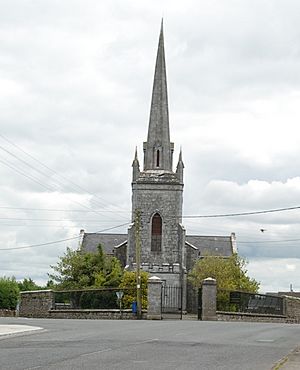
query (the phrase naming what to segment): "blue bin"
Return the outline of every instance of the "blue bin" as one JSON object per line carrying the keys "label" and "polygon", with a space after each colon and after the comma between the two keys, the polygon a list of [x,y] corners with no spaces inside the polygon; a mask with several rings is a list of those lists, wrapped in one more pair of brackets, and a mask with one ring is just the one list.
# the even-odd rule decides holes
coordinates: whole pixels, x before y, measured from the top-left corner
{"label": "blue bin", "polygon": [[133,302],[132,303],[132,313],[136,314],[137,312],[137,302],[135,301]]}

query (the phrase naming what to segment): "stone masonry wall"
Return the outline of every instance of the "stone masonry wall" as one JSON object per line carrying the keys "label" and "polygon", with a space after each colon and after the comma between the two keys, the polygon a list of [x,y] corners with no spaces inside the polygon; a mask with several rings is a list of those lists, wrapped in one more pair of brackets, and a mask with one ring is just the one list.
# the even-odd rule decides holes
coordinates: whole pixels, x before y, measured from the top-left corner
{"label": "stone masonry wall", "polygon": [[[131,310],[122,310],[122,312],[120,315],[120,310],[116,309],[107,310],[103,309],[93,309],[95,310],[90,309],[78,310],[67,309],[65,310],[50,310],[48,314],[48,318],[63,319],[107,319],[118,320],[123,319],[125,320],[136,319],[136,314],[133,314]],[[146,312],[142,312],[142,319],[146,319]]]}
{"label": "stone masonry wall", "polygon": [[269,322],[292,323],[300,323],[300,298],[293,297],[289,296],[283,296],[284,300],[284,315],[253,314],[249,313],[239,313],[221,312],[217,312],[217,319],[221,321],[240,321],[263,322]]}
{"label": "stone masonry wall", "polygon": [[202,285],[202,320],[207,321],[212,321],[217,320],[216,309],[217,305],[215,304],[217,303],[216,296],[217,292],[216,285],[217,284],[215,279],[211,278],[207,278],[203,280]]}
{"label": "stone masonry wall", "polygon": [[218,312],[217,310],[217,320],[220,321],[233,321],[254,322],[263,322],[282,323],[286,323],[288,319],[284,316],[277,315],[257,314],[246,313],[224,312]]}
{"label": "stone masonry wall", "polygon": [[162,311],[161,313],[162,305],[162,301],[161,303],[162,297],[161,291],[162,285],[162,281],[159,277],[155,276],[152,276],[152,277],[148,279],[148,300],[147,315],[147,319],[152,320],[161,320],[162,318]]}
{"label": "stone masonry wall", "polygon": [[291,323],[300,323],[300,298],[293,297],[289,296],[284,296],[283,309],[283,315],[262,314],[258,314],[242,312],[226,312],[216,311],[216,298],[217,300],[216,282],[214,279],[208,278],[202,282],[202,320],[234,321],[268,322]]}
{"label": "stone masonry wall", "polygon": [[285,306],[285,313],[287,317],[287,321],[290,322],[296,323],[300,323],[300,298],[293,297],[289,296],[284,296]]}
{"label": "stone masonry wall", "polygon": [[37,318],[41,317],[46,318],[44,317],[49,317],[49,312],[54,306],[54,292],[51,290],[42,290],[40,291],[28,291],[20,293],[21,297],[19,312],[19,316],[29,317],[33,317]]}
{"label": "stone masonry wall", "polygon": [[[131,309],[124,310],[120,313],[120,309],[69,309],[71,308],[63,309],[55,309],[54,292],[51,290],[43,290],[39,291],[35,291],[21,292],[21,299],[19,312],[19,316],[23,317],[46,318],[78,319],[136,319],[136,314],[133,313]],[[146,318],[147,311],[143,311],[142,314],[142,318]]]}
{"label": "stone masonry wall", "polygon": [[16,316],[16,310],[0,309],[0,317],[12,317]]}

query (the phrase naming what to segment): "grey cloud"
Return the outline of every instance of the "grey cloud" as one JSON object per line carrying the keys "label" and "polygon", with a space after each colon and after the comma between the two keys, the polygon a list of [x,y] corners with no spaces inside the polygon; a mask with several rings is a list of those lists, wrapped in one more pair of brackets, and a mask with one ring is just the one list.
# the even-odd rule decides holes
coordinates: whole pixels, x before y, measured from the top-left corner
{"label": "grey cloud", "polygon": [[[116,225],[122,215],[119,208],[130,210],[131,164],[136,144],[142,164],[142,143],[146,138],[155,55],[162,6],[158,0],[148,4],[132,1],[118,1],[114,4],[91,1],[40,2],[0,1],[1,11],[0,99],[1,109],[0,116],[2,133],[47,165],[95,195],[91,196],[65,182],[57,185],[57,177],[52,174],[38,178],[47,185],[55,184],[58,192],[53,194],[0,164],[2,184],[0,205],[39,208],[79,208],[78,201],[93,209],[103,206],[105,210],[115,210],[115,214],[85,214],[80,217],[88,221],[74,221],[77,215],[66,213],[48,214],[41,212],[0,210],[3,216],[26,218],[74,218],[64,223],[43,222],[43,227],[38,227],[36,223],[21,221],[0,224],[2,246],[9,247],[41,243],[76,235],[81,227],[94,230]],[[297,1],[246,1],[210,2],[187,0],[183,6],[179,1],[166,1],[164,15],[170,104],[171,134],[176,146],[175,164],[179,148],[182,143],[185,166],[185,214],[199,214],[272,208],[296,204],[299,199],[299,186],[291,189],[286,186],[287,180],[299,177],[299,151],[284,140],[269,156],[270,162],[256,162],[251,154],[247,157],[236,144],[251,132],[251,123],[260,120],[272,128],[273,119],[279,117],[274,105],[283,104],[281,97],[289,97],[292,92],[297,96],[299,89],[299,5]],[[253,241],[263,238],[281,239],[298,238],[297,217],[293,213],[258,218],[215,220],[186,220],[187,230],[212,234],[237,232],[238,240]],[[15,252],[0,252],[0,269],[2,274],[14,274],[19,278],[30,276],[39,280],[47,279],[49,268],[65,250],[66,244]],[[265,257],[270,261],[286,257],[300,257],[295,243],[270,246],[241,243],[240,252],[252,259]],[[251,192],[248,182],[252,180],[266,181],[271,187],[269,192]],[[245,131],[227,133],[231,115],[238,116]],[[263,115],[256,106],[259,101],[272,102],[268,115]],[[267,275],[260,272],[261,263],[257,262],[253,274],[269,282]],[[224,132],[224,141],[211,133],[210,124],[218,122],[212,129]],[[269,230],[267,235],[260,235],[261,224]],[[33,170],[19,164],[28,175],[34,174]],[[282,277],[287,273],[275,264]],[[253,143],[253,154],[259,146]],[[107,201],[105,206],[97,197]],[[265,140],[273,140],[271,133]],[[113,203],[120,208],[106,204]]]}

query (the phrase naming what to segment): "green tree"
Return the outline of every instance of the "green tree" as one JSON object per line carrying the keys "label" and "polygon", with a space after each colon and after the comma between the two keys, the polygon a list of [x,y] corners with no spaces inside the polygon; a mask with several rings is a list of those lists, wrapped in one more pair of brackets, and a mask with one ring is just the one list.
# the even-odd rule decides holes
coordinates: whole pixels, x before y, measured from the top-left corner
{"label": "green tree", "polygon": [[114,257],[108,256],[104,253],[101,245],[98,245],[96,253],[88,252],[83,252],[80,250],[75,250],[75,251],[68,247],[64,256],[60,257],[59,261],[56,266],[50,266],[54,270],[54,274],[48,274],[51,280],[57,283],[57,289],[74,289],[95,288],[107,286],[108,287],[118,287],[122,273],[122,269],[118,260]]}
{"label": "green tree", "polygon": [[13,276],[12,278],[3,277],[1,278],[0,279],[0,308],[5,309],[15,309],[19,298],[19,289],[18,284]]}
{"label": "green tree", "polygon": [[52,279],[49,279],[46,284],[45,288],[48,289],[55,289],[56,287],[56,285]]}
{"label": "green tree", "polygon": [[230,304],[230,300],[229,291],[242,291],[254,293],[257,293],[259,288],[259,283],[255,280],[250,278],[247,274],[247,268],[246,270],[247,261],[237,254],[233,254],[231,257],[227,258],[212,256],[208,256],[201,259],[196,263],[188,278],[192,285],[197,288],[201,287],[202,281],[209,277],[216,279],[217,283],[217,306],[218,310],[231,311],[235,311],[238,309],[234,304]]}
{"label": "green tree", "polygon": [[246,268],[247,264],[246,260],[235,253],[231,257],[225,258],[214,256],[208,256],[198,260],[188,278],[194,287],[200,287],[204,279],[210,277],[216,279],[217,283],[217,288],[227,290],[237,290],[257,293],[260,285],[255,279],[251,279],[247,274],[248,272]]}
{"label": "green tree", "polygon": [[26,291],[39,290],[44,289],[44,288],[38,285],[30,278],[24,278],[23,281],[20,281],[17,283],[20,291]]}
{"label": "green tree", "polygon": [[[131,308],[131,306],[132,302],[136,301],[137,297],[136,276],[136,272],[132,271],[125,271],[122,278],[121,282],[119,286],[121,289],[130,288],[125,290],[124,291],[124,295],[122,299],[122,303],[124,308]],[[145,309],[147,308],[147,283],[149,275],[146,271],[141,271],[141,288],[142,304],[142,308]]]}

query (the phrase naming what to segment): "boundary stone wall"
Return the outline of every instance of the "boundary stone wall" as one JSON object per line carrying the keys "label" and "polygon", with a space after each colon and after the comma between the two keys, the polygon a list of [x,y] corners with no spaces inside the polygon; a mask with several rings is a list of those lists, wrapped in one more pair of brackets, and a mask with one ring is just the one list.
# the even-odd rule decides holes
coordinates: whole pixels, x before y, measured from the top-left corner
{"label": "boundary stone wall", "polygon": [[[132,310],[122,310],[121,312],[117,309],[76,309],[69,309],[63,310],[51,310],[48,312],[49,318],[62,319],[97,319],[128,320],[137,319],[136,314],[132,313]],[[142,319],[146,319],[146,313],[145,310],[142,314]]]}
{"label": "boundary stone wall", "polygon": [[300,323],[300,298],[296,297],[288,296],[283,296],[284,300],[285,304],[284,302],[285,313],[287,317],[287,322],[294,323]]}
{"label": "boundary stone wall", "polygon": [[[21,299],[19,311],[19,316],[24,317],[42,318],[83,319],[136,319],[136,314],[130,309],[124,309],[120,311],[119,309],[73,309],[69,308],[61,309],[63,308],[56,309],[54,295],[54,291],[50,290],[41,290],[39,291],[31,291],[21,292]],[[142,319],[146,319],[147,311],[142,311]],[[0,315],[1,317],[1,310]]]}
{"label": "boundary stone wall", "polygon": [[2,309],[0,309],[0,317],[15,317],[16,315],[16,310]]}
{"label": "boundary stone wall", "polygon": [[217,316],[217,320],[220,321],[233,321],[254,322],[258,322],[279,323],[285,323],[287,322],[287,318],[286,316],[278,315],[256,314],[249,313],[231,312],[226,312],[218,311],[216,312]]}
{"label": "boundary stone wall", "polygon": [[20,293],[21,301],[20,299],[19,316],[29,317],[42,318],[49,317],[49,310],[54,309],[54,292],[51,290],[41,290],[37,291],[25,291]]}
{"label": "boundary stone wall", "polygon": [[216,311],[216,303],[217,297],[216,284],[216,280],[210,278],[206,278],[202,283],[202,320],[235,321],[262,322],[294,323],[300,323],[300,298],[296,297],[288,296],[282,296],[283,299],[284,309],[283,315],[262,314],[250,313],[234,312],[230,312]]}

